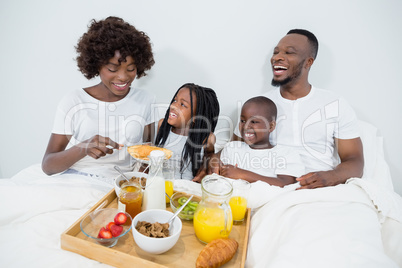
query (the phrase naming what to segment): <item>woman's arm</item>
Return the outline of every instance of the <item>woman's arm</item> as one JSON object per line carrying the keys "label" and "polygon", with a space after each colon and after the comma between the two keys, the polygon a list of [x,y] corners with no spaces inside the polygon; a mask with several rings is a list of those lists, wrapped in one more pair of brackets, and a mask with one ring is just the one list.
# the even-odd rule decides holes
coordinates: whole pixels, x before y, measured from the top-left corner
{"label": "woman's arm", "polygon": [[106,155],[113,153],[113,149],[120,149],[121,145],[108,138],[97,135],[66,150],[65,149],[71,138],[71,135],[67,135],[53,134],[52,132],[42,163],[42,169],[47,175],[51,175],[62,172],[87,155],[97,159]]}

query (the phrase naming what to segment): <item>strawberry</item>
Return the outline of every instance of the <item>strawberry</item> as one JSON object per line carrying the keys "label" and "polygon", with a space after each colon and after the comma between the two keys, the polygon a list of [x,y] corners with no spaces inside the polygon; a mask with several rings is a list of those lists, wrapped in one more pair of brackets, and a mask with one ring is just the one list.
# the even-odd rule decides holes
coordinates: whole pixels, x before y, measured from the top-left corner
{"label": "strawberry", "polygon": [[113,237],[111,232],[104,227],[102,227],[99,232],[98,237],[98,238],[109,239]]}
{"label": "strawberry", "polygon": [[115,216],[114,220],[115,224],[119,225],[123,225],[127,220],[127,216],[124,212],[120,212]]}
{"label": "strawberry", "polygon": [[106,229],[110,231],[112,231],[111,227],[113,226],[111,225],[116,225],[115,222],[110,222],[106,225]]}
{"label": "strawberry", "polygon": [[123,229],[123,227],[119,225],[112,225],[111,228],[111,233],[113,237],[117,237],[118,236],[122,233]]}

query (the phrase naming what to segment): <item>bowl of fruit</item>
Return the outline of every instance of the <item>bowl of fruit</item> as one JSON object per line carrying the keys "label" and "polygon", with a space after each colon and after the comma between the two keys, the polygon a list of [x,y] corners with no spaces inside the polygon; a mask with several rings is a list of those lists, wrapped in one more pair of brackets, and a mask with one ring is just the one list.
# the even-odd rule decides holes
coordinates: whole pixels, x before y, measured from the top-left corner
{"label": "bowl of fruit", "polygon": [[[187,220],[192,220],[194,216],[195,211],[198,205],[201,200],[201,197],[197,196],[194,195],[191,201],[184,208],[178,215],[180,219]],[[173,212],[174,213],[186,202],[191,195],[183,192],[176,192],[171,196],[170,205]]]}
{"label": "bowl of fruit", "polygon": [[89,214],[81,221],[80,226],[82,232],[87,236],[99,244],[107,247],[111,247],[115,246],[119,239],[126,235],[130,231],[131,227],[132,218],[128,213],[119,211],[118,209],[112,208],[106,208],[104,209],[98,209],[94,211]]}

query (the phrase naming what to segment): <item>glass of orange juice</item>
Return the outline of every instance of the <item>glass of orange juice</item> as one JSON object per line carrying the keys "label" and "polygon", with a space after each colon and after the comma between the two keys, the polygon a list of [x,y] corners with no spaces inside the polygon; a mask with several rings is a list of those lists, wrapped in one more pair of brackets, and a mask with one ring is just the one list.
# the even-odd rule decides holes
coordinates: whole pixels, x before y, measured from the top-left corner
{"label": "glass of orange juice", "polygon": [[133,218],[138,214],[142,211],[141,210],[143,194],[141,187],[137,184],[133,183],[129,183],[128,185],[122,187],[121,192],[120,191],[118,202],[119,200],[119,209],[121,209],[125,211],[130,214],[131,217]]}
{"label": "glass of orange juice", "polygon": [[[167,160],[169,161],[165,161],[163,165],[163,170],[162,170],[165,182],[165,191],[166,193],[170,198],[173,194],[174,184],[173,184],[175,173],[174,161],[172,160]],[[166,202],[166,204],[169,204],[170,203],[170,199],[166,196],[165,198]]]}
{"label": "glass of orange juice", "polygon": [[247,181],[239,179],[232,181],[233,191],[233,192],[229,202],[230,207],[231,207],[233,218],[234,223],[238,224],[243,222],[244,220],[247,208],[247,202],[249,195],[251,184]]}

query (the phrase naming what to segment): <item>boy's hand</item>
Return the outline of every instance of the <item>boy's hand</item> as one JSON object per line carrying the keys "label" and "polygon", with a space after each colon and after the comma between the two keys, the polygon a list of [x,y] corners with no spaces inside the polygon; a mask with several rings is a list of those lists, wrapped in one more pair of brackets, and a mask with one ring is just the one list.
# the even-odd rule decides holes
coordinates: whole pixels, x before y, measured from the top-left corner
{"label": "boy's hand", "polygon": [[238,166],[229,165],[225,165],[221,164],[220,167],[220,175],[221,175],[228,178],[237,179],[241,179],[242,177],[242,173],[243,169],[239,168],[236,167]]}

